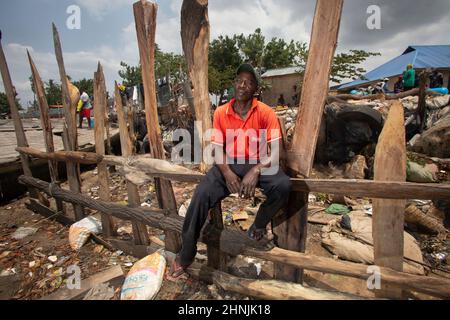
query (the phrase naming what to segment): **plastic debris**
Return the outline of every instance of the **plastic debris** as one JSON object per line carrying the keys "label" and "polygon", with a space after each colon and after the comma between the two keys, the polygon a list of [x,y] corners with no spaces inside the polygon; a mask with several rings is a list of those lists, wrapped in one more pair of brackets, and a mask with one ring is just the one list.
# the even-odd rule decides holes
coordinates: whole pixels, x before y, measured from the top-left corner
{"label": "plastic debris", "polygon": [[12,238],[16,240],[20,240],[28,236],[32,235],[36,233],[38,229],[37,228],[29,227],[20,227],[12,234]]}
{"label": "plastic debris", "polygon": [[101,232],[102,228],[100,221],[94,217],[87,217],[77,222],[72,225],[69,230],[69,242],[72,249],[76,251],[80,250],[82,246],[86,243],[88,239],[91,234],[97,234]]}
{"label": "plastic debris", "polygon": [[129,272],[126,278],[121,291],[121,300],[151,300],[155,298],[161,287],[166,266],[166,260],[162,253],[157,252],[136,262]]}
{"label": "plastic debris", "polygon": [[333,203],[335,204],[331,204],[325,211],[326,213],[340,215],[344,215],[349,213],[350,211],[350,210],[347,206],[340,204],[339,204]]}

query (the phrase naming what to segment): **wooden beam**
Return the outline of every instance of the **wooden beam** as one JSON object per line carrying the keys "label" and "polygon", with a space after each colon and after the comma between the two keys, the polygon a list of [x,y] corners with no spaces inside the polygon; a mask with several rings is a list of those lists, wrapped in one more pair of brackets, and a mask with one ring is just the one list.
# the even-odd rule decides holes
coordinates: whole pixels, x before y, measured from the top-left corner
{"label": "wooden beam", "polygon": [[[61,44],[58,31],[55,24],[52,24],[53,30],[53,36],[55,51],[61,81],[62,97],[65,114],[63,130],[63,143],[66,151],[77,151],[77,141],[76,112],[76,106],[73,106],[70,96],[68,80],[65,69]],[[69,187],[71,191],[81,193],[81,182],[79,166],[78,164],[67,162],[66,164]],[[85,217],[84,209],[78,205],[74,205],[74,211],[76,220],[81,220]]]}
{"label": "wooden beam", "polygon": [[[357,263],[347,262],[276,248],[266,252],[256,245],[264,245],[249,240],[247,236],[241,231],[226,229],[219,233],[209,224],[200,240],[206,244],[216,246],[226,253],[235,256],[239,254],[255,257],[278,263],[286,264],[292,267],[342,275],[366,280],[374,274],[367,271],[369,266]],[[70,203],[78,203],[84,206],[110,214],[120,219],[129,220],[135,219],[154,228],[182,233],[183,217],[167,217],[163,210],[153,209],[132,208],[121,205],[95,200],[83,195],[72,193],[57,186],[31,177],[21,176],[19,182],[36,188]],[[384,267],[380,267],[381,281],[406,289],[424,293],[443,298],[450,298],[450,280],[440,277],[419,276],[398,271]]]}
{"label": "wooden beam", "polygon": [[[95,123],[94,121],[95,143],[96,153],[101,156],[105,156],[105,130],[104,126],[105,120],[105,115],[107,104],[107,98],[105,80],[102,67],[100,63],[98,63],[97,73],[95,71],[94,78],[94,115]],[[107,165],[103,163],[99,163],[97,166],[98,172],[99,194],[99,198],[104,201],[111,201],[108,179],[108,170]],[[108,237],[112,236],[115,232],[115,227],[111,216],[102,213],[101,220],[103,233]]]}
{"label": "wooden beam", "polygon": [[[119,126],[120,138],[122,154],[125,158],[133,155],[132,150],[133,150],[126,121],[125,115],[123,110],[122,101],[117,84],[115,82],[115,101],[116,107]],[[133,233],[134,239],[136,244],[141,244],[145,245],[149,244],[149,239],[147,230],[146,226],[136,221],[132,221]],[[128,181],[127,182],[127,186],[128,200],[129,206],[134,207],[140,207],[141,204],[140,199],[138,187],[134,184]]]}
{"label": "wooden beam", "polygon": [[[165,154],[162,141],[160,125],[158,120],[157,103],[155,83],[155,59],[154,61],[156,28],[157,4],[144,0],[136,2],[133,6],[137,37],[139,49],[143,83],[144,87],[144,99],[148,137],[153,158],[161,159],[165,159]],[[167,180],[155,179],[155,185],[159,204],[161,208],[169,209],[176,211],[177,207],[174,193],[172,187],[171,182]],[[181,239],[178,234],[171,234],[170,232],[166,234],[166,248],[171,251],[178,252],[181,247]]]}
{"label": "wooden beam", "polygon": [[[337,42],[343,5],[343,0],[317,0],[310,43],[309,54],[304,77],[300,102],[292,144],[287,154],[288,166],[291,176],[295,177],[299,174],[306,178],[310,176],[314,160],[314,156],[325,102],[328,94],[330,73]],[[290,250],[304,252],[306,244],[307,230],[307,216],[308,194],[294,191],[290,195],[286,212],[277,216],[273,221],[274,233],[277,239],[277,245]],[[275,265],[275,275],[277,279],[301,283],[303,274],[301,270],[280,265]]]}
{"label": "wooden beam", "polygon": [[[186,59],[189,71],[189,75],[194,88],[193,95],[197,129],[200,136],[198,137],[202,144],[202,151],[207,147],[207,141],[203,139],[205,131],[212,128],[211,113],[211,106],[209,97],[208,80],[208,54],[210,33],[210,29],[208,13],[208,0],[184,0],[182,4],[181,13],[181,35],[184,54]],[[200,166],[200,171],[205,173],[208,169],[204,158]]]}
{"label": "wooden beam", "polygon": [[[38,71],[32,58],[28,50],[27,49],[27,54],[32,74],[32,80],[40,111],[40,115],[41,125],[43,129],[43,133],[45,145],[47,153],[51,153],[55,151],[53,137],[53,131],[51,121],[49,114],[49,108],[46,97],[43,83]],[[50,178],[53,183],[59,183],[58,165],[57,161],[49,160],[48,162]],[[56,200],[57,211],[65,212],[65,208],[61,200]]]}
{"label": "wooden beam", "polygon": [[[418,183],[391,181],[380,181],[353,179],[309,179],[291,178],[292,186],[292,191],[303,192],[315,192],[349,196],[388,199],[414,199],[433,200],[446,199],[450,197],[450,184],[426,183]],[[170,163],[164,160],[154,159],[150,159],[145,156],[139,156],[128,158],[117,156],[106,156],[102,157],[94,153],[90,153],[77,151],[71,152],[63,151],[59,151],[52,153],[46,153],[30,147],[26,148],[22,147],[17,147],[16,151],[40,159],[60,161],[62,162],[71,161],[87,164],[97,164],[101,162],[107,165],[114,166],[123,166],[126,164],[130,167],[140,172],[152,177],[157,177],[173,181],[195,183],[199,183],[204,177],[204,175]]]}
{"label": "wooden beam", "polygon": [[[373,218],[372,229],[374,248],[374,261],[376,265],[387,267],[399,271],[403,271],[404,239],[404,217],[406,200],[377,199],[373,199]],[[397,181],[404,182],[406,179],[406,148],[403,105],[399,101],[395,101],[392,105],[382,131],[378,139],[375,155],[374,166],[374,180]],[[401,290],[382,285],[382,290],[376,293],[379,297],[401,298],[402,294]]]}
{"label": "wooden beam", "polygon": [[20,147],[16,148],[17,152],[31,156],[36,158],[45,159],[62,162],[71,162],[83,164],[98,164],[102,162],[104,156],[94,153],[90,152],[74,151],[59,151],[47,153],[34,148],[28,147]]}
{"label": "wooden beam", "polygon": [[[211,245],[207,246],[208,266],[217,270],[223,271],[227,272],[227,262],[228,258],[226,254],[223,253],[220,249],[220,244],[216,244],[215,246]],[[224,229],[222,213],[221,206],[221,202],[219,202],[214,208],[210,210],[210,224],[212,224],[218,232],[222,232]]]}
{"label": "wooden beam", "polygon": [[89,290],[102,283],[113,281],[119,279],[123,281],[124,275],[122,268],[118,265],[98,273],[88,278],[81,281],[80,285],[80,289],[74,289],[64,288],[60,289],[53,293],[40,299],[41,300],[70,300],[81,299],[83,294],[86,294]]}
{"label": "wooden beam", "polygon": [[[0,71],[2,78],[9,107],[11,116],[13,120],[14,128],[18,147],[28,147],[28,143],[23,126],[19,113],[18,107],[15,98],[17,94],[13,85],[10,74],[5,55],[2,47],[1,36],[1,30],[0,33]],[[21,154],[20,157],[22,168],[24,175],[28,176],[32,176],[32,172],[30,166],[30,159],[25,155]],[[29,189],[30,195],[34,198],[39,198],[40,201],[44,203],[46,202],[42,196],[38,191],[33,189]]]}
{"label": "wooden beam", "polygon": [[364,300],[363,298],[350,294],[309,287],[305,287],[299,284],[290,283],[273,280],[261,280],[247,279],[233,276],[225,272],[222,272],[198,263],[194,263],[189,267],[188,272],[193,277],[210,284],[215,284],[224,290],[239,293],[246,296],[251,296],[258,299],[275,300]]}

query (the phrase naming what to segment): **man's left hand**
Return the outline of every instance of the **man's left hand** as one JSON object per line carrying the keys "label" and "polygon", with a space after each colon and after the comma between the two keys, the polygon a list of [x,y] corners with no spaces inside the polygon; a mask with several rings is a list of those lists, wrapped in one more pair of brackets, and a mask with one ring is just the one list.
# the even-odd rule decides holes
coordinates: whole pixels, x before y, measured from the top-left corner
{"label": "man's left hand", "polygon": [[241,183],[241,187],[239,195],[244,198],[248,198],[253,197],[255,193],[255,189],[259,179],[260,172],[261,172],[259,167],[255,166],[246,174]]}

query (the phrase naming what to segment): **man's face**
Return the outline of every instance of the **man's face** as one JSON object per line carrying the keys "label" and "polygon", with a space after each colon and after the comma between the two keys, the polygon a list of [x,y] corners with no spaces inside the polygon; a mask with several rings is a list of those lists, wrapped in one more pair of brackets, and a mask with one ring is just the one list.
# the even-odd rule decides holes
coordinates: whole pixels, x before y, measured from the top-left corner
{"label": "man's face", "polygon": [[235,98],[240,101],[247,101],[253,98],[257,88],[257,85],[253,75],[251,73],[247,72],[244,71],[237,75],[234,86],[235,86]]}

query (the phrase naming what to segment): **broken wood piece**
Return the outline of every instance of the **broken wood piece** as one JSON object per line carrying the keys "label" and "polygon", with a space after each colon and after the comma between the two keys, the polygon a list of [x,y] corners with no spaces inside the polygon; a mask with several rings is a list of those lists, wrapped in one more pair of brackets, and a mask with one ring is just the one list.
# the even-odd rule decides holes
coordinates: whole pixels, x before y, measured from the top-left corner
{"label": "broken wood piece", "polygon": [[73,288],[74,289],[64,288],[59,290],[47,296],[40,299],[41,300],[73,300],[80,299],[82,296],[84,294],[91,289],[100,284],[116,280],[124,280],[124,274],[120,266],[115,266],[113,267],[101,272],[81,281],[79,289]]}
{"label": "broken wood piece", "polygon": [[431,217],[424,213],[414,205],[412,204],[406,208],[405,213],[405,223],[416,225],[422,227],[431,232],[438,235],[438,237],[445,239],[449,231],[440,223],[435,219]]}

